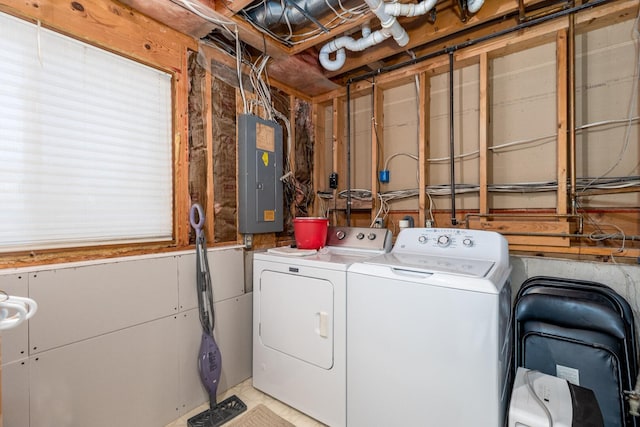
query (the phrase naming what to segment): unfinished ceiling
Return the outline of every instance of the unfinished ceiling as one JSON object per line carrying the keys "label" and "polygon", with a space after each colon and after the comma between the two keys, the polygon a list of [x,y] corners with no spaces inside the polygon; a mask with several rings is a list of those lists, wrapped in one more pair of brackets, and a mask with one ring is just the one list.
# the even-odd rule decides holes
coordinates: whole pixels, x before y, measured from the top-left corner
{"label": "unfinished ceiling", "polygon": [[474,31],[487,33],[492,31],[490,26],[513,27],[531,18],[550,14],[574,5],[576,1],[538,0],[424,0],[417,3],[373,0],[120,0],[125,4],[183,33],[221,45],[228,51],[234,51],[234,42],[222,30],[222,25],[213,21],[233,23],[226,28],[233,28],[255,56],[265,53],[272,57],[268,70],[271,77],[309,96],[315,96],[339,87],[352,77],[440,49],[470,37]]}

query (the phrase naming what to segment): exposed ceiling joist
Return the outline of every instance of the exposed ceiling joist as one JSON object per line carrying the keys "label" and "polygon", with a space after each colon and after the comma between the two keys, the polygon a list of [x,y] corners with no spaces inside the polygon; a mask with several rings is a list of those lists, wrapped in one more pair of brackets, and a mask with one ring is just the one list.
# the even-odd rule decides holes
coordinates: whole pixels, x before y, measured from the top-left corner
{"label": "exposed ceiling joist", "polygon": [[[348,38],[359,43],[365,36],[362,25],[369,22],[371,32],[381,31],[379,19],[359,0],[307,0],[120,0],[125,4],[179,31],[199,39],[219,30],[221,26],[192,11],[193,7],[208,16],[234,24],[228,28],[238,33],[241,40],[253,49],[255,55],[266,53],[273,58],[268,69],[271,77],[295,89],[313,96],[332,90],[353,76],[405,61],[408,55],[441,49],[453,43],[498,29],[516,25],[520,22],[577,4],[589,4],[587,0],[433,0],[433,9],[426,15],[407,17],[399,14],[396,19],[408,36],[407,44],[401,47],[393,38],[383,38],[360,51],[347,50],[344,63],[333,71],[324,70],[317,59],[322,47],[335,40]],[[264,30],[258,29],[254,17],[265,13],[269,9],[269,21],[275,26]],[[410,7],[418,6],[425,0],[400,0],[398,4]],[[627,4],[630,0],[612,0],[602,9],[615,9],[617,4]],[[467,4],[473,2],[482,6],[475,13],[466,12]],[[295,25],[287,19],[289,15],[296,16]],[[313,10],[313,20],[306,19]],[[336,15],[345,19],[336,21]]]}

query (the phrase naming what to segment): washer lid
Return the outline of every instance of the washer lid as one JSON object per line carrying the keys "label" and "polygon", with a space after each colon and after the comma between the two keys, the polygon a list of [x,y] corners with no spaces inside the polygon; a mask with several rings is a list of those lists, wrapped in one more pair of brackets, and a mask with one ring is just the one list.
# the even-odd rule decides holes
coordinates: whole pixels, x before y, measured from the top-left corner
{"label": "washer lid", "polygon": [[393,253],[387,253],[365,261],[363,263],[389,266],[394,269],[407,270],[426,273],[433,273],[440,272],[473,277],[485,277],[493,267],[495,263],[493,261],[469,259],[432,256],[427,256],[420,254],[409,254],[405,253],[399,254]]}

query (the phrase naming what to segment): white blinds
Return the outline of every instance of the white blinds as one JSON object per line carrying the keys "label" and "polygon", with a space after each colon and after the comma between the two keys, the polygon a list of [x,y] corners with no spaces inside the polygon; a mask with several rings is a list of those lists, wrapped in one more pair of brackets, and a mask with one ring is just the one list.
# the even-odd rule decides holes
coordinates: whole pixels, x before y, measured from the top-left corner
{"label": "white blinds", "polygon": [[47,247],[78,246],[131,241],[169,240],[172,236],[172,162],[171,75],[118,56],[7,15],[0,13],[0,251]]}

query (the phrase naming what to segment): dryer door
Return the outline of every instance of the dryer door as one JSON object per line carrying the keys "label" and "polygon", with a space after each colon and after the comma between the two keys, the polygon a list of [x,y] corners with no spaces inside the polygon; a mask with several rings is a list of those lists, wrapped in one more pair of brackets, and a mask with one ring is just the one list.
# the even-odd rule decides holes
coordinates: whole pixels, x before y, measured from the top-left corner
{"label": "dryer door", "polygon": [[266,270],[260,275],[260,339],[265,346],[325,369],[331,369],[333,365],[333,284],[327,280]]}

